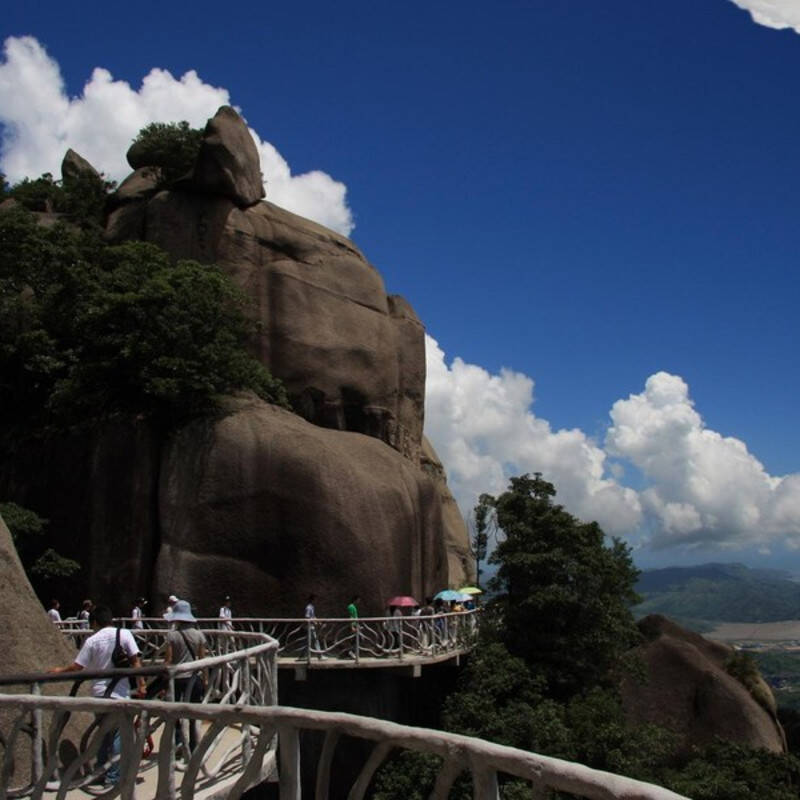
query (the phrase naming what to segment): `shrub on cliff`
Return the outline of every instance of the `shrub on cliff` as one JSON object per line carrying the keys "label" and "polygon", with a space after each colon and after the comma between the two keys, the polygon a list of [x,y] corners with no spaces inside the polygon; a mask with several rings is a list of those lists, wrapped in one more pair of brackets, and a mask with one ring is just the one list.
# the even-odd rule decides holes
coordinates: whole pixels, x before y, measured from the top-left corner
{"label": "shrub on cliff", "polygon": [[215,410],[219,395],[249,389],[271,402],[287,405],[284,389],[246,349],[256,328],[245,314],[246,299],[220,269],[190,261],[173,262],[168,255],[153,245],[135,242],[107,248],[94,234],[59,224],[49,228],[37,224],[34,216],[19,209],[0,213],[0,428],[5,435],[68,427],[121,414],[147,416],[169,425]]}
{"label": "shrub on cliff", "polygon": [[184,176],[191,171],[197,158],[203,138],[203,130],[191,128],[187,121],[176,123],[168,123],[154,122],[141,129],[134,140],[128,152],[128,161],[134,168],[147,167],[158,168],[164,181],[169,182]]}

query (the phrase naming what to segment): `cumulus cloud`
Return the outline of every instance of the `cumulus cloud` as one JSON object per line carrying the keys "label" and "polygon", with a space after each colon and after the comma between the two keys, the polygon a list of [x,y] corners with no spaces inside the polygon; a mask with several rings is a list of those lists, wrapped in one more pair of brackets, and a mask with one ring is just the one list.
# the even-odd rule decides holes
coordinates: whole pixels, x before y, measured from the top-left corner
{"label": "cumulus cloud", "polygon": [[496,375],[456,357],[448,367],[442,350],[434,339],[426,337],[427,370],[425,431],[447,469],[450,486],[463,512],[467,515],[481,492],[497,493],[506,489],[508,476],[539,471],[558,488],[558,500],[578,517],[597,520],[606,531],[613,533],[633,532],[642,521],[642,510],[636,492],[623,486],[611,476],[606,453],[579,429],[553,430],[548,422],[535,416],[532,410],[534,384],[531,378],[506,368]]}
{"label": "cumulus cloud", "polygon": [[[138,90],[99,67],[94,70],[79,96],[69,97],[58,65],[34,37],[10,37],[5,41],[0,68],[0,125],[3,129],[0,144],[0,168],[11,182],[48,172],[58,176],[63,155],[70,146],[110,178],[120,181],[131,171],[124,157],[130,142],[141,128],[153,121],[172,122],[187,120],[193,127],[201,127],[220,105],[231,103],[227,89],[207,84],[192,70],[177,79],[165,70],[154,68],[144,77]],[[346,202],[346,186],[320,170],[293,176],[286,161],[275,148],[251,129],[261,158],[268,200],[349,236],[354,226],[351,212]]]}
{"label": "cumulus cloud", "polygon": [[651,485],[640,494],[642,505],[652,527],[652,545],[658,547],[685,544],[699,546],[765,547],[778,540],[793,546],[800,544],[800,475],[772,477],[741,440],[724,436],[706,427],[689,394],[689,386],[678,376],[660,372],[648,377],[643,392],[616,402],[611,410],[612,425],[607,432],[605,446],[608,454],[625,459],[637,467]]}
{"label": "cumulus cloud", "polygon": [[[661,371],[647,378],[643,392],[616,401],[610,412],[611,423],[601,444],[577,429],[555,430],[533,412],[534,380],[505,368],[497,375],[455,357],[449,367],[437,342],[428,336],[426,342],[428,377],[426,403],[426,432],[447,469],[450,484],[463,513],[468,514],[481,492],[498,493],[506,488],[509,476],[539,471],[558,488],[558,501],[579,518],[598,521],[607,533],[627,538],[635,547],[668,548],[758,548],[765,550],[777,543],[800,548],[800,475],[771,477],[742,441],[708,430],[691,399],[684,379]],[[634,489],[622,483],[627,469],[643,479],[644,485]]]}
{"label": "cumulus cloud", "polygon": [[749,12],[756,23],[775,29],[792,28],[800,34],[800,4],[795,0],[732,0],[738,7]]}

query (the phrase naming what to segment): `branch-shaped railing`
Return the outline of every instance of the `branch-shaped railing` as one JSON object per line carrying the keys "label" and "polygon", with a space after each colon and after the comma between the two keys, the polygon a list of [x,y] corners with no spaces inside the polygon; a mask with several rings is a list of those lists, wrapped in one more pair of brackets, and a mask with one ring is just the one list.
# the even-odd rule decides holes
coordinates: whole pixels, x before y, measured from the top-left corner
{"label": "branch-shaped railing", "polygon": [[[503,776],[520,778],[530,784],[534,797],[544,797],[548,790],[561,791],[592,800],[686,800],[667,789],[571,763],[468,737],[346,714],[276,707],[264,708],[217,706],[166,702],[128,701],[117,703],[104,724],[121,728],[123,777],[118,790],[124,800],[133,800],[136,775],[144,747],[142,723],[158,717],[165,723],[161,741],[170,740],[179,718],[201,720],[208,728],[186,769],[180,791],[182,800],[189,800],[200,787],[197,780],[205,754],[226,727],[237,726],[252,732],[252,746],[248,757],[238,763],[238,776],[221,797],[237,800],[243,790],[257,780],[265,754],[270,750],[277,734],[279,742],[279,795],[282,800],[300,800],[301,731],[320,731],[326,736],[316,768],[315,800],[329,800],[332,763],[337,742],[343,736],[375,742],[372,751],[348,792],[348,800],[362,800],[367,796],[377,769],[396,748],[436,755],[442,760],[431,797],[445,799],[458,776],[464,772],[471,774],[475,800],[499,799]],[[25,718],[47,710],[55,720],[70,712],[106,712],[107,700],[0,695],[0,717],[10,710]],[[170,749],[156,759],[158,772],[156,800],[175,796],[170,783]],[[23,795],[37,800],[42,796],[46,783],[43,778]],[[12,796],[6,788],[0,787],[0,800]],[[57,800],[64,796],[63,785],[57,795]],[[13,722],[12,731],[20,727]]]}
{"label": "branch-shaped railing", "polygon": [[[217,629],[265,634],[278,641],[278,658],[299,661],[334,659],[359,662],[366,659],[390,662],[410,659],[431,660],[467,652],[474,646],[477,638],[479,612],[475,610],[427,616],[373,617],[354,620],[343,618],[236,618],[229,622],[214,618],[200,618],[197,623],[205,630]],[[147,618],[141,621],[146,630],[168,628],[169,622],[162,618]],[[89,633],[66,622],[60,625],[65,632],[79,641]],[[126,618],[118,621],[127,627],[132,627],[134,620]]]}
{"label": "branch-shaped railing", "polygon": [[[277,642],[262,634],[245,632],[205,631],[212,656],[174,666],[158,665],[166,631],[136,631],[147,666],[138,669],[7,676],[0,677],[0,687],[30,688],[31,695],[3,695],[0,735],[0,798],[39,797],[52,790],[60,800],[72,789],[85,788],[99,781],[115,760],[121,769],[120,782],[110,790],[129,797],[141,771],[157,769],[157,797],[176,798],[176,774],[182,773],[180,792],[182,799],[221,783],[248,786],[261,780],[273,750],[267,750],[257,729],[229,714],[202,732],[196,729],[197,709],[207,707],[229,710],[274,705],[277,701]],[[73,695],[81,682],[106,677],[121,678],[142,677],[150,681],[148,696],[162,697],[168,702],[44,697],[42,692],[51,684],[73,683]],[[202,686],[202,700],[195,703],[174,703],[176,684],[185,685],[188,679]],[[95,764],[106,738],[118,731],[121,753],[106,764]],[[92,711],[96,715],[79,735],[66,727],[73,711]],[[70,700],[92,706],[51,706],[50,700]],[[35,698],[33,704],[21,702],[24,696]],[[177,712],[178,708],[192,708],[192,713]],[[184,761],[176,761],[179,747]],[[43,710],[53,710],[46,721]],[[152,756],[158,739],[157,757]]]}

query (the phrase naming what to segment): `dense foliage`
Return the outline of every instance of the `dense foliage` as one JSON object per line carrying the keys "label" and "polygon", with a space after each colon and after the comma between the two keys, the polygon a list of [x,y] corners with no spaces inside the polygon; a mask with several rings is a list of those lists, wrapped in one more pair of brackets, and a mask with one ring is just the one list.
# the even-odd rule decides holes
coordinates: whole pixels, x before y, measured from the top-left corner
{"label": "dense foliage", "polygon": [[174,262],[155,246],[137,242],[107,248],[95,233],[62,224],[44,227],[27,211],[16,209],[0,214],[0,434],[5,437],[65,428],[121,414],[143,415],[170,425],[215,410],[219,395],[247,388],[272,402],[287,403],[282,387],[245,348],[255,329],[245,314],[245,298],[219,269],[189,261]]}
{"label": "dense foliage", "polygon": [[98,227],[102,221],[108,192],[113,184],[96,175],[87,172],[79,175],[69,175],[62,181],[56,181],[49,172],[36,179],[24,179],[9,189],[7,194],[29,211],[59,214],[74,224],[89,228]]}
{"label": "dense foliage", "polygon": [[184,176],[192,169],[202,144],[203,130],[191,128],[187,121],[176,123],[165,123],[155,122],[148,125],[141,130],[133,142],[134,163],[159,168],[162,179],[166,182],[172,181]]}
{"label": "dense foliage", "polygon": [[80,564],[74,560],[64,557],[51,547],[47,547],[43,534],[48,522],[35,513],[12,502],[0,503],[0,514],[9,530],[23,566],[40,597],[47,598],[51,595],[58,594],[62,581],[80,570]]}
{"label": "dense foliage", "polygon": [[537,666],[546,679],[552,696],[564,697],[605,680],[624,654],[639,641],[639,634],[629,608],[638,599],[633,589],[639,572],[633,564],[628,546],[616,538],[606,547],[604,533],[595,522],[583,523],[553,502],[555,487],[537,475],[512,478],[508,491],[489,501],[496,512],[498,525],[505,535],[489,560],[499,566],[491,587],[501,593],[496,602],[501,611],[503,638],[510,652]]}

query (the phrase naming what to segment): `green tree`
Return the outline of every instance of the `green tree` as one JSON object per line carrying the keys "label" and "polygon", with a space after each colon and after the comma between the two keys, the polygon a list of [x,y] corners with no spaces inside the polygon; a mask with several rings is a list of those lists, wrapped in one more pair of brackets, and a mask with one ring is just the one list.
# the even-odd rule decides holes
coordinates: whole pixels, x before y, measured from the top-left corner
{"label": "green tree", "polygon": [[629,608],[637,599],[634,589],[638,574],[627,546],[616,538],[606,547],[604,533],[596,522],[583,523],[554,503],[555,488],[537,473],[533,478],[527,475],[511,479],[509,490],[493,500],[498,525],[505,535],[489,560],[499,566],[491,587],[501,593],[497,601],[504,627],[503,638],[511,652],[538,666],[546,677],[553,697],[564,697],[610,679],[612,670],[640,638]]}
{"label": "green tree", "polygon": [[107,248],[93,231],[83,231],[63,225],[40,227],[30,213],[17,209],[0,214],[0,433],[6,437],[63,428],[120,414],[143,414],[169,425],[216,410],[219,396],[248,388],[271,402],[288,405],[282,385],[246,350],[256,329],[246,314],[246,298],[220,269],[190,261],[175,262],[153,245],[136,242]]}
{"label": "green tree", "polygon": [[59,554],[55,549],[43,545],[43,536],[48,520],[42,518],[36,513],[13,502],[0,503],[0,513],[10,532],[24,569],[40,597],[47,597],[60,579],[69,577],[81,569],[80,564]]}
{"label": "green tree", "polygon": [[129,160],[137,167],[151,167],[158,168],[164,182],[170,182],[184,176],[193,168],[202,143],[203,130],[192,128],[186,120],[178,123],[169,123],[153,122],[142,129],[135,138],[129,152]]}
{"label": "green tree", "polygon": [[492,503],[493,499],[489,494],[481,494],[478,503],[474,509],[474,525],[475,531],[472,541],[472,546],[476,561],[476,580],[480,588],[482,571],[481,565],[486,559],[490,532],[494,533],[496,529],[494,510]]}

